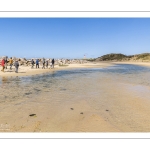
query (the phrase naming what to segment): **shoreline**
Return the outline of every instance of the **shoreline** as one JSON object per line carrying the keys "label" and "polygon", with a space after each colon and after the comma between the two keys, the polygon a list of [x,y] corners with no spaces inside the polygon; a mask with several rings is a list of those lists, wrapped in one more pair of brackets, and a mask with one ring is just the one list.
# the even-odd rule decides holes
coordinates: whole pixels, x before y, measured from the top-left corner
{"label": "shoreline", "polygon": [[112,64],[126,64],[137,65],[150,67],[150,62],[140,62],[130,61],[132,62],[128,61],[121,61],[119,62],[112,62]]}
{"label": "shoreline", "polygon": [[[121,62],[112,62],[106,61],[108,62],[92,62],[81,64],[67,64],[63,66],[60,66],[56,65],[54,69],[46,68],[44,69],[43,70],[41,65],[40,68],[36,69],[36,68],[31,69],[31,66],[20,66],[19,69],[18,73],[15,73],[15,70],[13,66],[13,71],[12,71],[8,69],[4,72],[0,71],[0,77],[9,77],[24,76],[28,76],[37,75],[41,74],[55,71],[71,69],[84,68],[103,68],[113,66],[117,64],[125,64],[138,65],[143,66],[150,67],[150,63],[146,62],[125,62],[127,61]],[[9,66],[8,67],[9,69]]]}
{"label": "shoreline", "polygon": [[[50,72],[62,70],[72,69],[83,68],[103,68],[108,67],[114,65],[111,63],[105,62],[102,62],[98,63],[94,63],[78,64],[67,64],[66,66],[64,65],[65,66],[60,66],[56,65],[54,69],[46,68],[44,69],[43,70],[41,65],[40,68],[36,69],[37,68],[31,69],[31,66],[20,66],[18,70],[18,73],[15,73],[15,70],[13,66],[13,71],[12,71],[8,69],[4,72],[0,71],[0,77],[7,77],[26,76],[37,75]],[[9,69],[9,66],[8,67]]]}

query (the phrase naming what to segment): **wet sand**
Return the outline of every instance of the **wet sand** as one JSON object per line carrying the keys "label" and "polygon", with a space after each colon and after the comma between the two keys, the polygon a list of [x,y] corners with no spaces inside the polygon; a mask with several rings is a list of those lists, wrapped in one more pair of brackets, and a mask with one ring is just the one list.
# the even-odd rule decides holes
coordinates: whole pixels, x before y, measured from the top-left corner
{"label": "wet sand", "polygon": [[[150,132],[150,103],[149,99],[150,95],[150,87],[145,85],[135,83],[131,83],[122,76],[118,76],[110,74],[102,74],[99,76],[95,76],[91,79],[85,76],[79,78],[75,78],[72,80],[58,81],[58,85],[53,86],[53,88],[48,91],[48,88],[41,87],[42,91],[40,94],[32,96],[28,95],[20,98],[14,99],[7,99],[0,103],[0,119],[1,123],[0,132]],[[105,67],[110,66],[110,63],[103,64],[94,64],[89,66],[89,64],[84,64],[79,67]],[[0,93],[9,97],[13,92],[18,91],[16,86],[13,90],[7,90],[7,95],[5,90],[1,90]],[[24,86],[24,90],[28,89],[29,93],[35,85],[28,86]],[[69,69],[73,68],[71,65]],[[78,66],[74,65],[74,68]],[[19,96],[21,93],[18,92]],[[134,76],[129,76],[134,78]]]}
{"label": "wet sand", "polygon": [[136,61],[138,62],[132,61],[124,61],[120,62],[112,62],[112,64],[130,64],[134,65],[145,66],[150,67],[150,62],[140,62]]}

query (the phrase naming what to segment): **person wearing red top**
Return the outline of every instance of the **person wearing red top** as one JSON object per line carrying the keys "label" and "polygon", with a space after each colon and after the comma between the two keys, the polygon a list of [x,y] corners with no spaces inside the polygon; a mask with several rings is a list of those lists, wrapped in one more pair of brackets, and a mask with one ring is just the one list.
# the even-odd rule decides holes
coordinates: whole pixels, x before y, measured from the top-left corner
{"label": "person wearing red top", "polygon": [[0,70],[4,72],[5,66],[5,62],[4,57],[1,62],[2,70]]}

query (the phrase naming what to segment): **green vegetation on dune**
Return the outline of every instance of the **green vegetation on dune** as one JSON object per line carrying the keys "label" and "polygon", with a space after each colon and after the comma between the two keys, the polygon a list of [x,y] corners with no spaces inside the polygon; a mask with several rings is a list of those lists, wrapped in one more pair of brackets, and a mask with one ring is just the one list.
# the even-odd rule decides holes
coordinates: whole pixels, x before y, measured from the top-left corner
{"label": "green vegetation on dune", "polygon": [[104,55],[100,58],[103,58],[101,59],[105,61],[106,60],[123,60],[121,59],[126,58],[126,55],[120,54],[116,54],[113,53],[111,54]]}
{"label": "green vegetation on dune", "polygon": [[136,55],[135,56],[137,59],[150,60],[150,53],[145,53]]}
{"label": "green vegetation on dune", "polygon": [[120,54],[114,53],[110,53],[112,54],[107,54],[102,56],[95,59],[97,61],[137,61],[135,60],[140,61],[150,61],[150,53],[145,53],[133,55],[126,55],[119,53]]}

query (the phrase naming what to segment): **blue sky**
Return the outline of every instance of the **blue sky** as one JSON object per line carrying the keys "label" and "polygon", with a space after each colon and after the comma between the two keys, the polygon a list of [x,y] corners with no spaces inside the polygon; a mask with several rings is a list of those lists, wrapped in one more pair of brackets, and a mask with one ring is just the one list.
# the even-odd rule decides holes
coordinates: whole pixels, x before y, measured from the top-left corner
{"label": "blue sky", "polygon": [[57,58],[83,58],[85,54],[87,58],[96,58],[106,54],[113,53],[120,53],[128,55],[150,52],[150,18],[0,18],[0,56],[4,56],[6,55],[9,57],[13,56],[20,57],[28,57],[26,58],[34,57]]}

